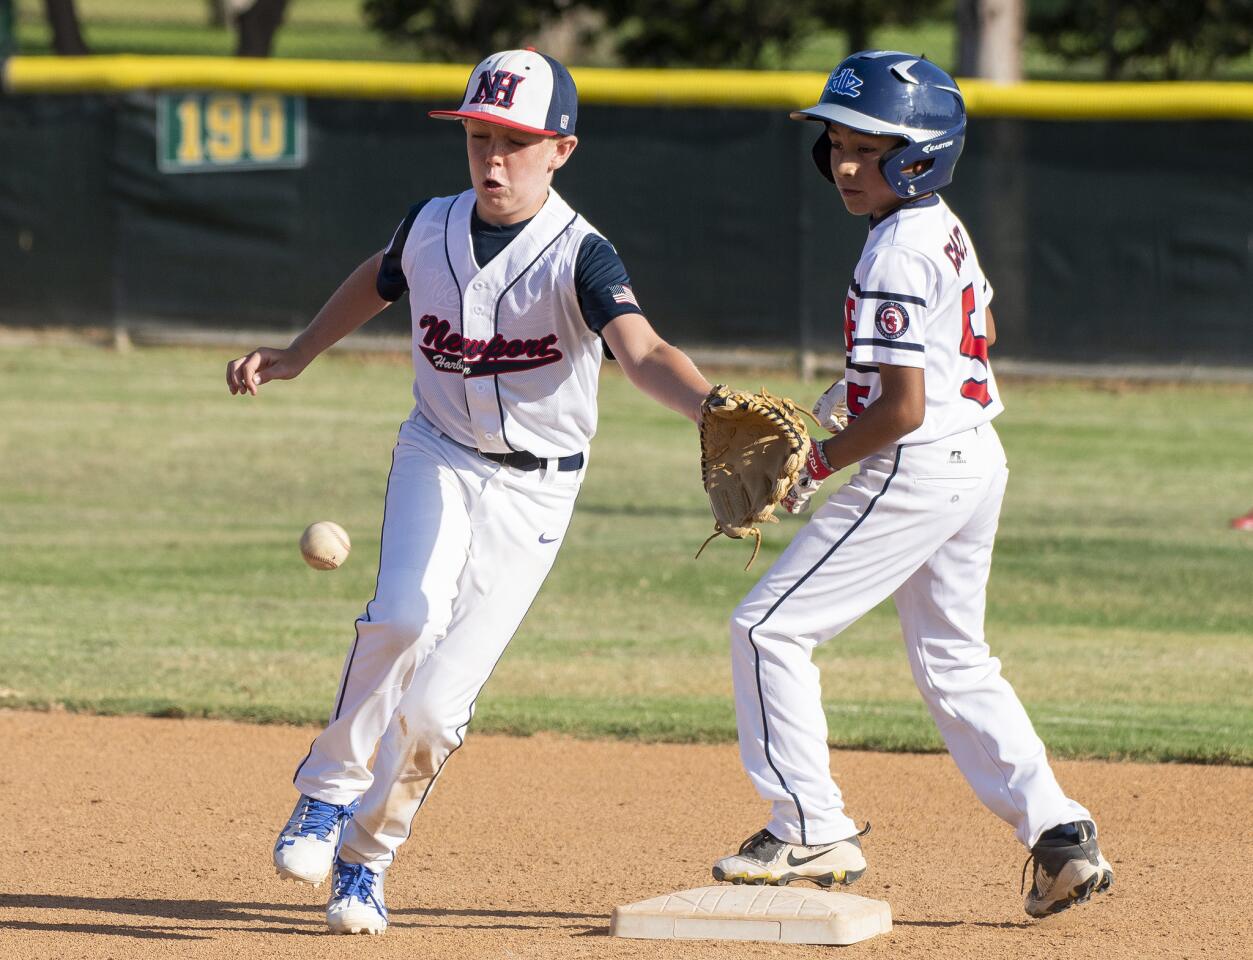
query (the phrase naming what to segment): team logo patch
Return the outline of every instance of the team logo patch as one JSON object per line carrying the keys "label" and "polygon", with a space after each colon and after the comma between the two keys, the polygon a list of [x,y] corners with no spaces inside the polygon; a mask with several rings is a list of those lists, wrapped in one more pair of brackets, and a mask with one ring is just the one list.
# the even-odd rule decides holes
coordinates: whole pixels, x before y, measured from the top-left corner
{"label": "team logo patch", "polygon": [[860,88],[864,83],[854,72],[852,68],[847,67],[837,71],[833,71],[828,80],[827,88],[831,93],[852,98],[860,97]]}
{"label": "team logo patch", "polygon": [[879,334],[886,339],[893,340],[897,339],[904,335],[909,326],[909,314],[902,304],[892,301],[888,301],[880,305],[875,314],[875,327]]}

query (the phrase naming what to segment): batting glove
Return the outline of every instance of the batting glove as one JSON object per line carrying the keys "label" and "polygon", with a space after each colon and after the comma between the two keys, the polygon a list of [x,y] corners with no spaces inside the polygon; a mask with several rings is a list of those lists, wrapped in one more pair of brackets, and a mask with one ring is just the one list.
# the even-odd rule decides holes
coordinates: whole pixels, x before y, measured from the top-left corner
{"label": "batting glove", "polygon": [[847,388],[845,379],[839,379],[816,401],[812,411],[817,422],[833,434],[841,432],[848,424]]}
{"label": "batting glove", "polygon": [[800,471],[797,481],[781,501],[782,505],[787,512],[794,515],[802,513],[808,508],[810,500],[825,479],[834,472],[827,459],[820,441],[814,440],[810,445],[805,464]]}

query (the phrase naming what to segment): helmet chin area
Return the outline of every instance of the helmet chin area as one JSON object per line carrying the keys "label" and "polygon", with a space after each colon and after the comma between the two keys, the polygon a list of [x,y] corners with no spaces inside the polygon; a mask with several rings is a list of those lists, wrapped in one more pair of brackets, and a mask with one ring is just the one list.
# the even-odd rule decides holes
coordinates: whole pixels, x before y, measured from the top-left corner
{"label": "helmet chin area", "polygon": [[[957,159],[964,145],[965,123],[964,117],[958,126],[937,136],[921,142],[908,143],[885,154],[880,163],[880,168],[887,183],[898,196],[908,199],[941,189],[952,182]],[[916,173],[912,171],[919,164],[924,165],[924,169]]]}

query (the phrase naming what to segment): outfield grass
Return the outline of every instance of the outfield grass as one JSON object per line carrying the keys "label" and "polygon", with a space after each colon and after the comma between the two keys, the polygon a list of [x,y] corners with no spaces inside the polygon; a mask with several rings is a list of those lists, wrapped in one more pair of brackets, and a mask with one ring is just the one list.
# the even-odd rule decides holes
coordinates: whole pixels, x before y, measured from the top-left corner
{"label": "outfield grass", "polygon": [[[294,382],[267,388],[258,400],[231,398],[223,385],[224,352],[168,349],[123,354],[82,346],[0,348],[0,541],[5,549],[0,585],[0,705],[309,722],[325,717],[356,616],[372,592],[384,482],[396,427],[408,412],[409,371],[403,361],[331,356]],[[1253,506],[1251,389],[1206,387],[1107,390],[1082,384],[1007,383],[1008,412],[998,421],[1013,469],[989,592],[989,639],[1053,751],[1068,755],[1253,763],[1253,535],[1228,530],[1226,519]],[[745,545],[716,540],[697,563],[690,556],[712,526],[699,484],[694,429],[633,391],[610,365],[601,388],[602,428],[569,536],[553,573],[479,705],[479,730],[718,740],[735,735],[724,625],[731,609],[800,525],[793,517],[769,528],[755,571],[744,574]],[[910,680],[893,608],[886,603],[818,652],[834,743],[895,749],[937,749],[940,744]],[[352,533],[355,552],[341,571],[320,574],[303,566],[295,544],[301,528],[315,519],[336,519]],[[770,388],[808,398],[814,389],[771,375]]]}

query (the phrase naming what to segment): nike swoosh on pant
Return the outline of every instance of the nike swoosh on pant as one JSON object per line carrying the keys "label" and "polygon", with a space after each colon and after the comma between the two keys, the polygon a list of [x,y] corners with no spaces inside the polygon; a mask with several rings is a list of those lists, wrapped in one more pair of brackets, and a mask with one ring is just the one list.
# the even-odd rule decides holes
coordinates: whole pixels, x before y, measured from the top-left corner
{"label": "nike swoosh on pant", "polygon": [[542,533],[539,537],[539,543],[544,544],[548,544],[556,542],[559,538],[546,539]]}

